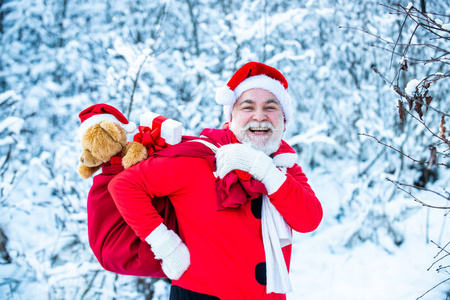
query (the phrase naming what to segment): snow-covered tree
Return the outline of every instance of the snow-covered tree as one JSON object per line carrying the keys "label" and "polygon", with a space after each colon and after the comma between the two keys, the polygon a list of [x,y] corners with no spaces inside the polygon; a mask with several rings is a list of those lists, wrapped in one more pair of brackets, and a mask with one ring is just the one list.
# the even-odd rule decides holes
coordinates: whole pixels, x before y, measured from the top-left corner
{"label": "snow-covered tree", "polygon": [[[332,199],[322,199],[327,214],[318,232],[342,226],[336,246],[349,251],[365,243],[373,243],[387,251],[400,247],[409,238],[403,222],[422,208],[386,179],[413,185],[423,173],[423,168],[403,154],[427,162],[431,154],[428,145],[436,146],[439,163],[447,163],[446,143],[441,143],[423,127],[422,121],[439,136],[439,126],[447,128],[448,99],[449,94],[448,78],[448,29],[450,5],[444,1],[412,1],[410,8],[425,5],[427,14],[420,17],[440,38],[414,30],[415,23],[405,23],[405,12],[397,14],[388,8],[399,2],[405,8],[410,1],[371,0],[363,1],[321,0],[314,1],[162,0],[149,1],[119,0],[2,0],[0,6],[0,297],[33,299],[37,295],[48,295],[48,299],[71,298],[115,298],[126,299],[164,297],[167,285],[164,281],[116,275],[103,270],[89,250],[86,229],[86,200],[91,181],[79,178],[76,172],[80,148],[77,133],[79,112],[92,104],[106,102],[118,108],[131,120],[137,122],[143,112],[150,110],[182,122],[185,135],[197,135],[204,127],[219,128],[224,122],[222,110],[214,101],[215,88],[224,84],[241,65],[253,59],[277,67],[286,75],[296,111],[284,137],[299,152],[299,163],[308,173],[330,175],[334,180],[328,184],[341,192]],[[427,183],[429,189],[444,189],[448,182],[447,167],[441,166],[435,178]],[[425,100],[429,95],[433,98],[428,111],[422,105],[423,117],[408,108],[408,98]],[[402,102],[405,120],[401,121],[397,107],[399,97]]]}

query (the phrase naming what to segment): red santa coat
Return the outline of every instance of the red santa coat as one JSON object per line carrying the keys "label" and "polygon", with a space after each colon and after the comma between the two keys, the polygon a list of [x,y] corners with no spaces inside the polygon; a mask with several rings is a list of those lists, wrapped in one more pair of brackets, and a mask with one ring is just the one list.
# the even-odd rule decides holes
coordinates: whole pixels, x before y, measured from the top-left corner
{"label": "red santa coat", "polygon": [[[275,294],[266,294],[265,283],[266,278],[265,257],[261,229],[261,199],[249,200],[241,209],[225,210],[217,210],[215,198],[215,179],[210,164],[206,159],[193,157],[161,157],[152,158],[120,173],[110,182],[109,189],[118,208],[126,221],[143,241],[163,220],[152,204],[151,198],[168,196],[175,209],[180,236],[189,249],[191,257],[191,265],[179,280],[174,280],[173,285],[195,292],[214,296],[223,300],[246,299],[285,299],[285,295]],[[286,180],[278,190],[269,196],[272,203],[293,229],[299,232],[309,232],[318,227],[322,217],[322,208],[300,167],[296,164],[292,167],[287,169]],[[288,268],[290,261],[291,245],[283,248],[283,252]]]}

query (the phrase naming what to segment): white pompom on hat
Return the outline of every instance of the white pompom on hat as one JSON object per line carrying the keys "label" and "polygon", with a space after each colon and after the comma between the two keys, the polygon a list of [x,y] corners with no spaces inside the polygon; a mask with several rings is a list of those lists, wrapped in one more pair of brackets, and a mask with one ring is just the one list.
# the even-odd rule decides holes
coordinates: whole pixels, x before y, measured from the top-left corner
{"label": "white pompom on hat", "polygon": [[125,116],[118,110],[112,106],[107,104],[96,104],[89,107],[82,111],[79,115],[81,122],[79,129],[79,136],[81,140],[86,131],[91,127],[98,123],[105,120],[116,123],[124,128],[127,133],[133,133],[137,127],[135,123],[129,122]]}
{"label": "white pompom on hat", "polygon": [[217,103],[224,106],[224,113],[227,120],[230,120],[233,105],[242,94],[249,89],[258,88],[266,90],[272,93],[277,99],[279,101],[284,113],[286,125],[291,118],[292,110],[292,102],[288,92],[288,83],[284,76],[276,69],[267,65],[257,62],[249,62],[236,71],[227,84],[217,89],[215,99]]}

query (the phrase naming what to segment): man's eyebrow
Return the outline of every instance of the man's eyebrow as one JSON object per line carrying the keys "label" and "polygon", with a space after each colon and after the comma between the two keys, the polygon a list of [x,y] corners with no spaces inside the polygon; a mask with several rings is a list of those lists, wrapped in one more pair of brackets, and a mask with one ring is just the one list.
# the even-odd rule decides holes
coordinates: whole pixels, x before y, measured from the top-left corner
{"label": "man's eyebrow", "polygon": [[275,99],[272,98],[268,100],[267,99],[266,104],[274,103],[280,105],[279,101]]}
{"label": "man's eyebrow", "polygon": [[250,99],[245,99],[247,100],[243,100],[239,105],[246,104],[254,104],[254,101]]}
{"label": "man's eyebrow", "polygon": [[[242,101],[239,105],[246,104],[254,104],[255,102],[251,99],[246,99]],[[280,105],[279,101],[273,98],[269,99],[264,103],[269,104],[274,103]]]}

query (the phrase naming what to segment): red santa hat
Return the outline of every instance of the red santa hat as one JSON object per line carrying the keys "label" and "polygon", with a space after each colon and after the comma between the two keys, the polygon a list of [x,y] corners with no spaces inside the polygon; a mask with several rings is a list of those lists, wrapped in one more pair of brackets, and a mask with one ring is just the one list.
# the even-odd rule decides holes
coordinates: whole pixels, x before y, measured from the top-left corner
{"label": "red santa hat", "polygon": [[96,104],[87,108],[80,113],[79,117],[81,121],[81,125],[79,129],[79,135],[81,139],[86,131],[91,127],[100,122],[106,120],[117,124],[122,126],[127,133],[133,133],[137,128],[135,123],[129,122],[123,114],[118,110],[112,106],[107,104]]}
{"label": "red santa hat", "polygon": [[239,68],[226,85],[217,89],[215,99],[218,104],[224,105],[224,109],[225,117],[230,120],[233,105],[242,94],[249,89],[258,88],[266,90],[272,93],[281,104],[284,114],[286,123],[288,123],[291,118],[292,110],[292,102],[288,92],[288,83],[284,76],[276,69],[267,65],[257,62],[250,62]]}

